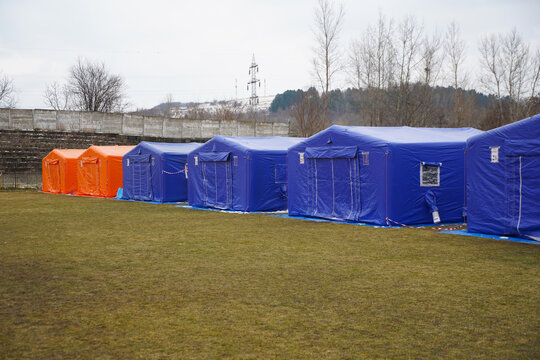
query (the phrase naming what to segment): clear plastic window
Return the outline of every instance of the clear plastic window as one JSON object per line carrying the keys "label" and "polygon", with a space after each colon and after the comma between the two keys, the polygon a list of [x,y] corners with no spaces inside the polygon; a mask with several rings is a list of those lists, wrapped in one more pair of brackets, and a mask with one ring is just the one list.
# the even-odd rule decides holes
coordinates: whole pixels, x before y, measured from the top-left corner
{"label": "clear plastic window", "polygon": [[491,163],[498,163],[499,161],[499,146],[492,146],[490,147],[491,157]]}
{"label": "clear plastic window", "polygon": [[286,184],[287,182],[287,165],[285,164],[276,164],[274,170],[275,183],[278,184]]}
{"label": "clear plastic window", "polygon": [[440,165],[435,165],[421,164],[420,171],[420,186],[440,186]]}
{"label": "clear plastic window", "polygon": [[363,165],[365,166],[369,165],[369,152],[362,152]]}

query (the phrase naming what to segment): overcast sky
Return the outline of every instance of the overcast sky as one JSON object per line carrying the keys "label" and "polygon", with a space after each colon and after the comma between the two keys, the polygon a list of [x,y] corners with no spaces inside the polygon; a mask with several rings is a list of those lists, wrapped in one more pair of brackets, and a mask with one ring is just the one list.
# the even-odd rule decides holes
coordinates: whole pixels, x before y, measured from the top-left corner
{"label": "overcast sky", "polygon": [[[249,97],[246,85],[249,78],[248,71],[253,53],[260,67],[259,77],[266,82],[266,94],[271,95],[290,89],[305,88],[314,82],[310,68],[313,44],[313,11],[317,0],[177,0],[124,1],[106,0],[79,1],[73,0],[0,0],[0,71],[13,79],[17,90],[18,108],[44,108],[43,93],[47,84],[65,79],[70,68],[78,57],[105,63],[111,72],[119,74],[126,80],[128,100],[134,107],[151,107],[163,101],[166,94],[171,93],[175,101],[203,101],[235,98],[235,81],[238,81],[238,98]],[[341,40],[343,50],[367,25],[375,23],[379,12],[397,20],[411,14],[423,22],[427,32],[443,32],[451,21],[457,22],[467,43],[468,65],[474,73],[479,39],[486,34],[508,32],[514,27],[535,48],[540,48],[540,0],[455,0],[449,1],[425,0],[359,1],[344,1],[346,15]],[[264,95],[264,85],[258,94]]]}

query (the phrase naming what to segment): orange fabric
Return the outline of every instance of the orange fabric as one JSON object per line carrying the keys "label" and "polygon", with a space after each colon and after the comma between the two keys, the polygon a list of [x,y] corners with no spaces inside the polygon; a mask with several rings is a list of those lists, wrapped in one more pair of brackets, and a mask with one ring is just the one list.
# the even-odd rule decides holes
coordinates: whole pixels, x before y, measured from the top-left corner
{"label": "orange fabric", "polygon": [[43,192],[60,193],[68,194],[77,190],[76,162],[77,158],[85,151],[82,149],[53,149],[42,161],[42,174]]}
{"label": "orange fabric", "polygon": [[124,154],[131,150],[135,146],[91,146],[78,157],[77,164],[77,169],[78,189],[77,194],[101,197],[115,197],[120,186],[121,188],[123,177],[122,158]]}

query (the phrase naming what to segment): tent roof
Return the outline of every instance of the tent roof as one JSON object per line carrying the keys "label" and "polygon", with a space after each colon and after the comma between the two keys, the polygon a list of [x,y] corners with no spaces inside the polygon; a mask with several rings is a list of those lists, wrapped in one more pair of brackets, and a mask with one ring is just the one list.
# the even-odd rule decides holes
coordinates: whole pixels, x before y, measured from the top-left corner
{"label": "tent roof", "polygon": [[431,143],[464,142],[470,137],[484,132],[470,127],[464,128],[419,128],[403,126],[404,127],[377,127],[355,126],[345,126],[333,125],[327,130],[331,133],[338,133],[345,134],[349,133],[355,135],[364,136],[390,143]]}
{"label": "tent roof", "polygon": [[181,154],[187,154],[198,147],[202,145],[202,143],[168,143],[150,142],[142,141],[137,147],[141,146],[160,154],[168,153]]}
{"label": "tent roof", "polygon": [[50,153],[55,153],[59,156],[68,159],[75,159],[79,157],[86,149],[53,149]]}
{"label": "tent roof", "polygon": [[91,150],[103,156],[118,156],[122,157],[124,155],[129,151],[135,147],[133,146],[98,146],[92,145],[85,151]]}
{"label": "tent roof", "polygon": [[472,142],[485,137],[496,136],[506,139],[521,139],[519,140],[531,139],[536,140],[540,139],[540,114],[537,114],[528,118],[509,124],[487,131],[472,138],[469,140]]}
{"label": "tent roof", "polygon": [[209,141],[217,141],[227,143],[241,147],[245,149],[252,150],[288,150],[288,148],[306,139],[305,138],[287,137],[281,137],[277,136],[269,137],[247,137],[225,136],[218,135]]}

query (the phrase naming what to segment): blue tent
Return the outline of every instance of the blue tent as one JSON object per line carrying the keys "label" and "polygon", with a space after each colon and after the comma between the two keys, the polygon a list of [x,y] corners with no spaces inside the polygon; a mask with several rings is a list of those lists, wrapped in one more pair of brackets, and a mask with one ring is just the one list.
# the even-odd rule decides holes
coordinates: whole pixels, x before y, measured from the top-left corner
{"label": "blue tent", "polygon": [[163,202],[187,201],[187,184],[185,170],[185,165],[188,153],[202,144],[198,143],[163,143],[147,142],[143,141],[123,156],[123,199]]}
{"label": "blue tent", "polygon": [[289,184],[289,214],[295,216],[308,216],[384,225],[398,222],[404,224],[422,224],[440,220],[444,222],[462,221],[464,200],[464,152],[467,138],[482,132],[471,128],[449,129],[397,127],[363,127],[334,125],[289,149],[288,158]]}
{"label": "blue tent", "polygon": [[190,206],[207,207],[243,211],[270,211],[286,209],[287,205],[287,173],[286,165],[287,149],[304,139],[287,137],[244,137],[216,136],[189,154],[188,158],[189,178],[189,202]]}
{"label": "blue tent", "polygon": [[527,119],[485,132],[468,140],[467,145],[467,220],[468,231],[491,234],[516,236],[540,241],[540,114]]}

